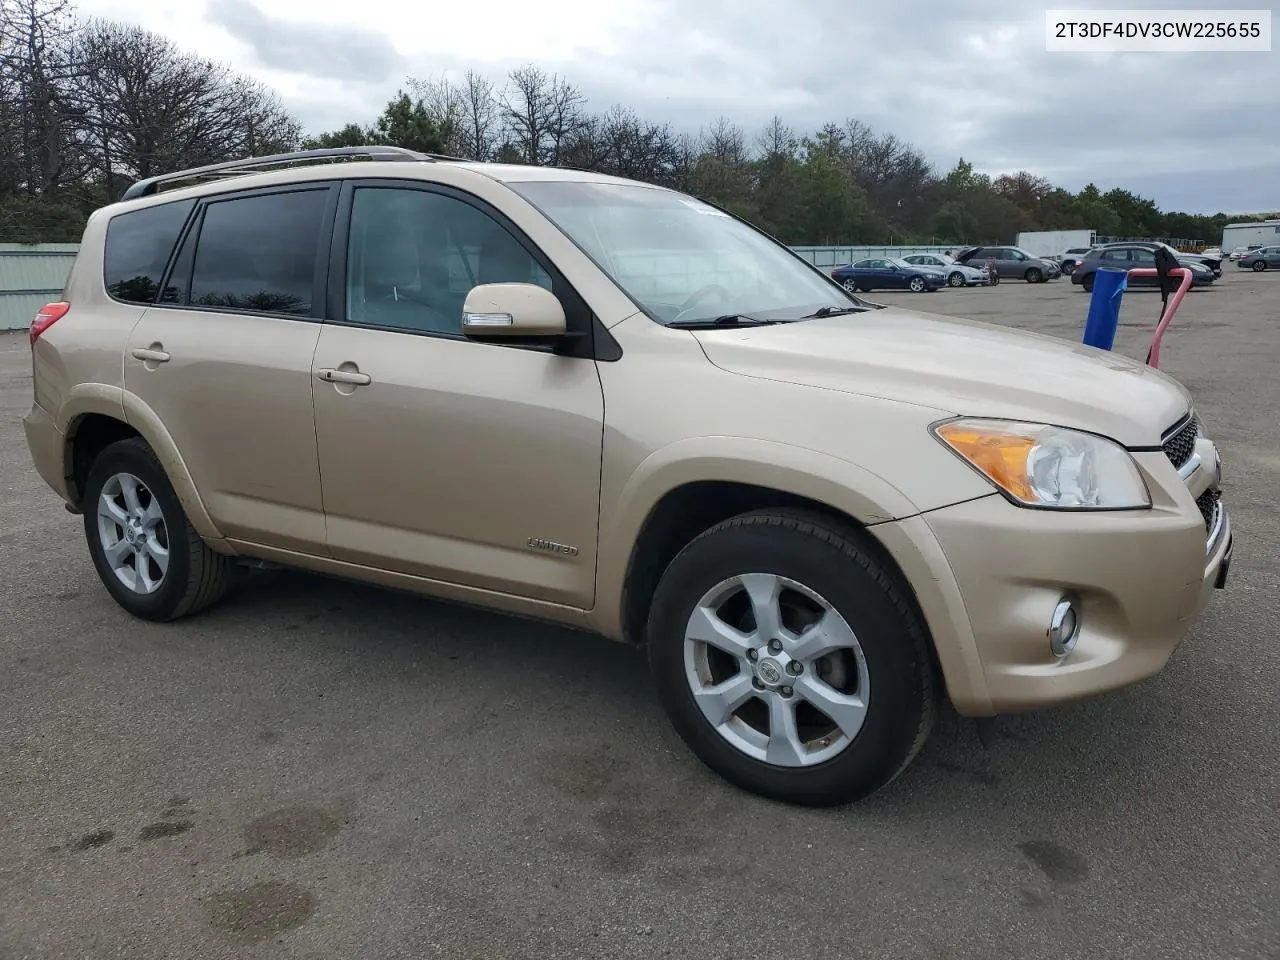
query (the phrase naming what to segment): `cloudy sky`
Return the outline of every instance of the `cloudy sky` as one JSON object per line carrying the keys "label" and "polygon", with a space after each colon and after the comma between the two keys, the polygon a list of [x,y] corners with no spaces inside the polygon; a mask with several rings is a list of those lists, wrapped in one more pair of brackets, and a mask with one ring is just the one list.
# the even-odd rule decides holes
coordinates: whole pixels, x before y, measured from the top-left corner
{"label": "cloudy sky", "polygon": [[[1092,180],[1104,189],[1121,185],[1154,199],[1164,208],[1206,213],[1280,210],[1280,53],[1159,53],[1116,55],[1045,52],[1045,9],[1120,7],[1102,0],[896,0],[888,4],[840,0],[485,0],[478,2],[375,0],[78,0],[81,13],[138,23],[201,55],[225,61],[275,87],[310,131],[371,120],[407,77],[456,77],[472,67],[499,81],[513,68],[532,61],[578,85],[598,110],[626,102],[643,115],[693,131],[723,115],[753,132],[775,114],[800,131],[853,117],[914,144],[942,169],[963,156],[988,173],[1027,169],[1074,190]],[[1278,0],[1126,0],[1126,9],[1278,8]]]}

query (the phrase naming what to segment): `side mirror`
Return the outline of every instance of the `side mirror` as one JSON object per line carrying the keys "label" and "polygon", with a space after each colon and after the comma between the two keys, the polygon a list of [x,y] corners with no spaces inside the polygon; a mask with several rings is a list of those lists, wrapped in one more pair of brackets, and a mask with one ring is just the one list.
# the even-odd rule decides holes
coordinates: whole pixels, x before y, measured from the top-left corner
{"label": "side mirror", "polygon": [[528,283],[494,283],[474,286],[466,297],[463,308],[462,331],[465,336],[476,339],[537,337],[550,338],[564,336],[566,332],[566,319],[563,306],[555,295],[541,286]]}

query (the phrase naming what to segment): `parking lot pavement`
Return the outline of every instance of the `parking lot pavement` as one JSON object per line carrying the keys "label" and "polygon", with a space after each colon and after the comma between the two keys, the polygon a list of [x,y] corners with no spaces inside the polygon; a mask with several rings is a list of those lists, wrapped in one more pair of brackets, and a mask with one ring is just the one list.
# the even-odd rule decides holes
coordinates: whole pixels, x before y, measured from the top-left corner
{"label": "parking lot pavement", "polygon": [[[1280,957],[1280,513],[1280,275],[1229,272],[1213,289],[1191,293],[1165,342],[1163,367],[1193,390],[1208,428],[1221,444],[1237,542],[1230,582],[1159,678],[1092,702],[999,721],[985,750],[973,725],[946,714],[916,764],[890,787],[858,806],[824,811],[789,808],[737,792],[701,767],[667,727],[636,653],[590,636],[289,571],[257,574],[208,614],[170,626],[134,622],[106,597],[87,558],[79,527],[32,470],[19,423],[30,401],[29,356],[24,335],[0,337],[0,958],[552,958],[556,957],[791,958],[1195,958],[1269,960]],[[1065,281],[923,294],[875,294],[874,299],[1079,338],[1089,298]],[[1144,356],[1159,295],[1128,293],[1117,350]]]}

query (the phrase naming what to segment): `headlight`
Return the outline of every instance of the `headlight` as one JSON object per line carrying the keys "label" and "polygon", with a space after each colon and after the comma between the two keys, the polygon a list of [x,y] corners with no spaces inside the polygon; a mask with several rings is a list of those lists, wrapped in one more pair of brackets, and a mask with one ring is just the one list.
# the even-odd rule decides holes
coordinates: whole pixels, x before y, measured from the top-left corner
{"label": "headlight", "polygon": [[1131,455],[1119,443],[1091,434],[1050,425],[998,420],[963,419],[943,422],[932,427],[934,434],[1015,503],[1029,507],[1094,510],[1142,509],[1152,506],[1149,491]]}

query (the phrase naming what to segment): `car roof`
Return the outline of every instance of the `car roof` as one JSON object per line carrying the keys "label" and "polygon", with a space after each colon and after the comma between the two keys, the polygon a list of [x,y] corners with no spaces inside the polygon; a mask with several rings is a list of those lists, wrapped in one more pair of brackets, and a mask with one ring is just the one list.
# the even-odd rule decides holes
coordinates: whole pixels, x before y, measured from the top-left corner
{"label": "car roof", "polygon": [[[122,199],[107,206],[114,215],[117,210],[235,190],[358,177],[388,177],[436,181],[442,165],[450,170],[503,183],[547,181],[625,185],[669,192],[668,188],[627,178],[571,168],[473,161],[394,148],[373,147],[369,148],[334,148],[254,158],[169,173],[138,182],[129,188]],[[179,183],[186,180],[196,181],[188,185],[161,189],[166,183]],[[325,161],[362,158],[358,163]],[[456,173],[447,180],[456,180]]]}

